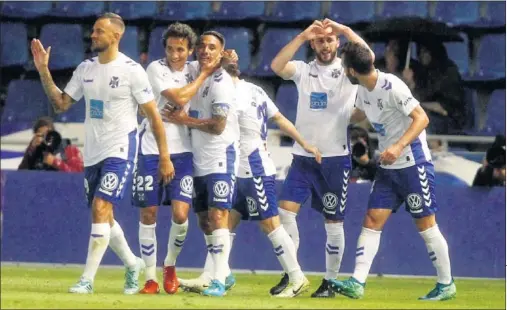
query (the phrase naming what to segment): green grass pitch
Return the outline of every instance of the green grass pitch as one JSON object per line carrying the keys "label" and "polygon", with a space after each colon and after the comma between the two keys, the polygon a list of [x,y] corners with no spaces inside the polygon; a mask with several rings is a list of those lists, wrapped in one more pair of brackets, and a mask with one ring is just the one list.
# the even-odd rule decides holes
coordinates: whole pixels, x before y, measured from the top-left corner
{"label": "green grass pitch", "polygon": [[[364,299],[354,300],[338,295],[333,299],[311,299],[310,294],[320,285],[321,277],[309,276],[311,289],[299,297],[291,299],[278,299],[268,296],[269,288],[279,280],[279,275],[270,275],[236,274],[237,284],[224,298],[215,298],[200,296],[196,294],[179,291],[176,295],[170,296],[163,292],[158,295],[142,295],[126,296],[122,295],[123,279],[123,270],[112,268],[100,268],[95,282],[93,295],[75,295],[67,293],[67,289],[79,278],[83,268],[10,266],[1,267],[1,308],[66,308],[70,309],[87,308],[138,308],[149,309],[164,308],[168,309],[199,308],[211,309],[216,308],[228,309],[251,308],[259,309],[300,308],[312,309],[327,308],[365,308],[406,309],[410,308],[427,309],[452,309],[456,308],[505,309],[505,280],[473,280],[456,279],[458,295],[456,299],[443,302],[417,301],[418,297],[428,292],[434,285],[434,279],[370,277],[366,289]],[[183,278],[196,277],[196,273],[180,272],[179,276]],[[144,274],[140,279],[144,280]]]}

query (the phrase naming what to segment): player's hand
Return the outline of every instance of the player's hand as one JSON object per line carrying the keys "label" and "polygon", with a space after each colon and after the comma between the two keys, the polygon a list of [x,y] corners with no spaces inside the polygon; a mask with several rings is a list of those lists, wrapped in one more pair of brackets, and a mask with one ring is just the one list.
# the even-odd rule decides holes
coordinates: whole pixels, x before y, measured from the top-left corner
{"label": "player's hand", "polygon": [[162,117],[163,121],[179,125],[185,125],[184,121],[188,116],[186,112],[182,109],[178,110],[172,110],[174,111],[163,110]]}
{"label": "player's hand", "polygon": [[55,158],[55,156],[50,153],[45,153],[43,160],[43,163],[47,165],[52,166],[54,162]]}
{"label": "player's hand", "polygon": [[326,33],[331,33],[335,35],[339,35],[343,34],[347,26],[340,24],[334,21],[327,18],[322,22],[324,28],[326,31]]}
{"label": "player's hand", "polygon": [[221,66],[222,56],[217,56],[217,57],[208,63],[203,64],[201,67],[201,73],[206,74],[204,75],[209,76],[211,75]]}
{"label": "player's hand", "polygon": [[164,157],[160,157],[159,164],[159,172],[158,178],[159,176],[159,182],[165,185],[169,184],[170,181],[174,178],[175,174],[175,170],[172,162],[168,156]]}
{"label": "player's hand", "polygon": [[50,46],[46,49],[45,50],[42,44],[39,40],[34,38],[31,43],[31,49],[34,61],[34,64],[36,68],[39,72],[44,69],[48,68],[50,51],[51,51],[51,46]]}
{"label": "player's hand", "polygon": [[304,148],[304,150],[309,153],[313,154],[315,156],[315,160],[320,164],[321,164],[322,158],[322,156],[320,152],[317,147],[316,147],[312,145],[306,145],[302,147]]}
{"label": "player's hand", "polygon": [[222,63],[237,63],[239,59],[239,57],[234,49],[227,49],[226,51],[225,49],[222,59]]}
{"label": "player's hand", "polygon": [[303,31],[302,35],[304,39],[308,41],[317,38],[323,37],[328,34],[332,33],[331,29],[326,29],[321,21],[316,20],[307,28]]}
{"label": "player's hand", "polygon": [[390,165],[394,163],[398,158],[401,154],[403,148],[400,144],[395,143],[383,151],[380,155],[380,161],[382,165]]}

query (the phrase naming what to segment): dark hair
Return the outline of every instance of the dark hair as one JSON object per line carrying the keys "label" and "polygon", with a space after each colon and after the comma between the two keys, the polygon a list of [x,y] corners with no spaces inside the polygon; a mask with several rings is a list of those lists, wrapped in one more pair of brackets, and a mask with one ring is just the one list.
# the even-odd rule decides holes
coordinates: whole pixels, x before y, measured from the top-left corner
{"label": "dark hair", "polygon": [[345,67],[354,69],[358,73],[363,75],[369,73],[374,69],[373,62],[373,58],[371,54],[370,49],[362,44],[355,42],[348,42],[343,45],[340,55],[345,58]]}
{"label": "dark hair", "polygon": [[194,49],[197,41],[197,36],[193,30],[189,25],[183,23],[177,22],[170,25],[164,32],[162,37],[162,41],[164,49],[165,49],[167,42],[168,37],[174,38],[178,38],[187,39],[188,45],[188,49],[190,50]]}
{"label": "dark hair", "polygon": [[201,34],[199,41],[199,43],[200,43],[203,37],[209,35],[216,37],[221,43],[224,48],[225,46],[225,37],[220,33],[216,31],[205,31],[205,32]]}
{"label": "dark hair", "polygon": [[50,117],[45,116],[37,119],[34,124],[32,130],[33,128],[33,133],[36,133],[40,128],[45,127],[49,127],[50,130],[54,130],[54,126],[53,121]]}
{"label": "dark hair", "polygon": [[111,23],[115,24],[121,28],[122,32],[124,32],[125,28],[125,24],[122,18],[122,17],[117,14],[110,12],[106,12],[98,17],[97,20],[104,19],[109,19]]}
{"label": "dark hair", "polygon": [[240,69],[239,71],[239,67],[238,63],[229,63],[222,65],[222,67],[231,77],[239,77],[241,73]]}

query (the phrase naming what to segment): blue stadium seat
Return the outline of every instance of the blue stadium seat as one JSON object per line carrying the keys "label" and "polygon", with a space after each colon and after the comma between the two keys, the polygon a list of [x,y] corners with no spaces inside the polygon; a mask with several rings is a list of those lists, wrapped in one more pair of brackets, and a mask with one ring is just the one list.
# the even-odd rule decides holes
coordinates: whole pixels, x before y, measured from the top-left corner
{"label": "blue stadium seat", "polygon": [[332,1],[331,4],[328,14],[327,14],[330,18],[330,19],[339,21],[345,24],[350,24],[360,22],[368,22],[374,19],[375,15],[375,1]]}
{"label": "blue stadium seat", "polygon": [[506,130],[506,94],[505,89],[498,89],[493,91],[490,97],[487,107],[487,113],[485,126],[482,132],[488,135],[494,136],[498,134],[505,134]]}
{"label": "blue stadium seat", "polygon": [[383,58],[385,53],[386,45],[384,42],[377,42],[373,43],[371,47],[370,47],[373,51],[375,55],[375,59],[379,59]]}
{"label": "blue stadium seat", "polygon": [[279,86],[276,96],[275,103],[279,109],[280,113],[281,113],[288,119],[292,122],[295,123],[297,112],[298,93],[297,88],[294,83],[285,83]]}
{"label": "blue stadium seat", "polygon": [[450,25],[472,25],[478,22],[480,17],[479,2],[475,1],[438,1],[436,3],[434,19],[438,21],[444,22]]}
{"label": "blue stadium seat", "polygon": [[505,37],[505,33],[501,34],[497,34],[485,35],[481,40],[477,56],[477,66],[478,70],[476,70],[475,75],[476,77],[487,80],[492,79],[505,78],[505,68],[506,64],[505,60],[505,43],[506,45]]}
{"label": "blue stadium seat", "polygon": [[74,18],[91,17],[99,15],[105,11],[105,7],[104,2],[82,2],[60,1],[56,1],[55,6],[49,15],[53,16]]}
{"label": "blue stadium seat", "polygon": [[212,15],[214,19],[223,20],[241,20],[251,18],[259,18],[264,16],[265,10],[265,2],[261,1],[248,1],[238,2],[226,1],[222,1],[218,12],[217,12]]}
{"label": "blue stadium seat", "polygon": [[3,1],[2,10],[1,15],[10,17],[29,18],[33,18],[47,15],[50,11],[52,6],[52,2],[48,1],[17,1],[13,2],[7,1]]}
{"label": "blue stadium seat", "polygon": [[8,84],[7,96],[2,116],[2,122],[30,122],[42,116],[48,115],[50,109],[47,97],[45,94],[40,81],[38,80],[13,80]]}
{"label": "blue stadium seat", "polygon": [[70,122],[81,123],[85,121],[86,115],[86,106],[84,98],[83,98],[71,106],[69,110],[64,113],[56,114],[55,119],[56,122],[63,122],[65,123]]}
{"label": "blue stadium seat", "polygon": [[482,24],[486,26],[494,27],[505,26],[506,24],[506,5],[505,1],[486,1],[482,3],[486,5],[486,12],[485,16],[481,20]]}
{"label": "blue stadium seat", "polygon": [[152,1],[141,1],[137,2],[121,1],[114,1],[110,3],[109,9],[110,11],[119,15],[125,20],[133,20],[147,18],[152,18],[156,15],[158,10],[156,2]]}
{"label": "blue stadium seat", "polygon": [[319,19],[321,10],[321,5],[319,1],[299,1],[295,2],[289,1],[276,1],[272,10],[272,14],[265,18],[272,21],[292,22],[304,20],[312,20]]}
{"label": "blue stadium seat", "polygon": [[469,56],[468,41],[468,37],[463,33],[460,34],[464,41],[465,42],[445,42],[444,45],[447,51],[448,56],[458,67],[460,73],[462,77],[466,77],[470,75],[469,68]]}
{"label": "blue stadium seat", "polygon": [[138,30],[136,26],[127,26],[119,47],[120,51],[137,62],[139,62],[140,54],[139,47]]}
{"label": "blue stadium seat", "polygon": [[[260,61],[255,70],[255,75],[264,76],[274,75],[270,67],[271,62],[278,52],[297,35],[302,31],[299,29],[270,28],[265,32],[260,45]],[[293,59],[298,60],[306,60],[307,56],[307,49],[305,44],[299,48]]]}
{"label": "blue stadium seat", "polygon": [[400,17],[409,16],[428,17],[428,5],[427,1],[392,1],[394,2],[388,1],[384,1],[383,6],[382,13],[379,15],[384,18]]}
{"label": "blue stadium seat", "polygon": [[206,20],[211,13],[211,2],[205,1],[181,1],[177,2],[164,2],[163,5],[162,11],[156,18],[160,20],[182,21],[189,20]]}
{"label": "blue stadium seat", "polygon": [[40,39],[44,47],[52,46],[49,65],[50,69],[56,70],[74,68],[78,66],[85,58],[84,52],[83,33],[81,25],[75,24],[44,24],[41,30]]}
{"label": "blue stadium seat", "polygon": [[223,27],[214,29],[223,34],[226,40],[226,49],[234,49],[238,55],[239,61],[240,70],[244,71],[248,70],[251,63],[251,50],[250,41],[252,40],[253,36],[252,32],[246,28],[234,28]]}
{"label": "blue stadium seat", "polygon": [[162,36],[167,27],[157,27],[153,29],[152,29],[150,33],[149,39],[148,52],[148,63],[165,57],[165,50],[162,41]]}
{"label": "blue stadium seat", "polygon": [[464,88],[465,100],[465,116],[466,114],[465,132],[469,132],[473,134],[474,132],[478,131],[479,117],[479,110],[480,112],[477,93],[476,89],[468,88]]}
{"label": "blue stadium seat", "polygon": [[23,66],[27,63],[29,58],[28,53],[29,50],[26,25],[22,23],[0,23],[0,66],[4,67],[11,66]]}

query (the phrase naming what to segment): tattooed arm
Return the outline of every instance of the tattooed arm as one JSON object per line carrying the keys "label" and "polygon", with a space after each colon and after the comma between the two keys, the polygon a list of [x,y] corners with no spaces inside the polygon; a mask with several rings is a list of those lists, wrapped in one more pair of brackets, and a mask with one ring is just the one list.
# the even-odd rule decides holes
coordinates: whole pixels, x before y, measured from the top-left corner
{"label": "tattooed arm", "polygon": [[182,110],[176,112],[170,113],[165,113],[165,120],[175,124],[184,125],[188,126],[190,128],[200,130],[207,133],[216,135],[220,135],[224,130],[226,125],[229,108],[229,105],[217,103],[212,105],[212,117],[208,119],[202,119],[194,118],[189,116]]}
{"label": "tattooed arm", "polygon": [[60,90],[55,84],[52,77],[48,67],[49,57],[51,47],[48,47],[46,51],[41,43],[38,39],[33,39],[31,45],[31,50],[33,55],[34,61],[36,68],[39,73],[42,84],[45,92],[55,111],[55,112],[59,113],[64,112],[69,109],[72,104],[76,102],[72,97],[65,93]]}

